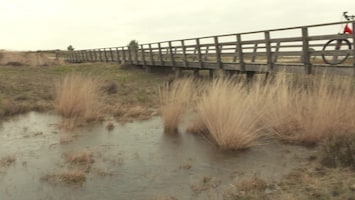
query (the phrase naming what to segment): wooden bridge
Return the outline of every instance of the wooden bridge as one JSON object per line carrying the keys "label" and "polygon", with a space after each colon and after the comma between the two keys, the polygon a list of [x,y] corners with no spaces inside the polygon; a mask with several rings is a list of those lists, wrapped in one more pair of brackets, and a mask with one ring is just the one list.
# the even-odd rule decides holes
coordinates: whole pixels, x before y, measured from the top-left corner
{"label": "wooden bridge", "polygon": [[[355,29],[355,21],[348,21],[287,28],[232,34],[166,41],[146,44],[142,44],[137,47],[128,46],[104,48],[90,49],[62,52],[61,56],[65,58],[65,61],[78,63],[85,62],[116,62],[120,64],[124,63],[143,66],[149,70],[154,67],[168,67],[174,69],[177,74],[184,70],[193,70],[196,74],[201,70],[209,70],[211,76],[217,70],[224,72],[240,72],[244,73],[271,72],[284,71],[289,72],[310,74],[327,71],[347,75],[355,75],[355,32],[351,34],[337,34],[347,23],[354,31]],[[324,46],[328,41],[333,39],[347,39],[351,43],[340,50],[335,50],[336,43],[329,49],[325,49]],[[333,65],[325,63],[323,57],[334,57],[336,56],[348,56],[344,63]]]}

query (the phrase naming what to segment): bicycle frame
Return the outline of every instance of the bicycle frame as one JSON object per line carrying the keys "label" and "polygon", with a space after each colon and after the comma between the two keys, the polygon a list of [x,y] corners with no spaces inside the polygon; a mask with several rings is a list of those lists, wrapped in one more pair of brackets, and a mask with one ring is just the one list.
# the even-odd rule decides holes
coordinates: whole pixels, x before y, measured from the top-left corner
{"label": "bicycle frame", "polygon": [[353,30],[348,26],[350,25],[346,24],[343,31],[343,34],[352,34],[353,32]]}

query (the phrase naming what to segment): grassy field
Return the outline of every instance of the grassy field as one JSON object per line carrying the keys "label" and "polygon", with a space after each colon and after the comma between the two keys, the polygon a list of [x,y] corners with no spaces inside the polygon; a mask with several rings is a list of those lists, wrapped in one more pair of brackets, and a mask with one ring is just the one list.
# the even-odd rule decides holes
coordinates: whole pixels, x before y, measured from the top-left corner
{"label": "grassy field", "polygon": [[[150,116],[159,105],[157,88],[172,77],[166,75],[145,73],[143,70],[133,69],[127,70],[120,68],[116,65],[112,64],[79,64],[75,65],[63,65],[47,67],[11,66],[0,66],[0,117],[6,117],[30,111],[55,111],[56,88],[60,82],[64,80],[66,76],[75,75],[79,75],[90,76],[101,81],[96,87],[100,87],[101,91],[105,93],[105,108],[102,108],[108,116],[113,116],[119,120],[130,120],[134,118],[146,118]],[[89,87],[83,90],[89,90],[93,87]]]}
{"label": "grassy field", "polygon": [[[353,80],[340,77],[316,77],[283,75],[274,77],[267,83],[261,78],[248,85],[241,78],[210,81],[188,79],[171,82],[173,75],[164,73],[147,73],[140,69],[131,67],[127,69],[115,64],[79,64],[48,66],[0,66],[0,118],[7,118],[30,111],[49,112],[57,112],[65,118],[85,116],[80,125],[102,118],[121,121],[141,120],[149,118],[160,113],[164,122],[165,130],[176,135],[179,125],[185,116],[194,113],[193,124],[190,128],[196,132],[206,134],[213,142],[223,150],[234,149],[247,149],[262,143],[266,135],[259,135],[261,129],[275,129],[272,135],[268,135],[267,138],[304,145],[312,144],[315,153],[302,168],[296,170],[278,182],[267,182],[259,178],[247,179],[233,184],[225,191],[211,195],[211,199],[270,199],[355,199],[355,161],[354,112],[355,108]],[[85,182],[85,171],[67,171],[49,175],[44,178],[56,182],[59,178],[70,182],[73,176],[77,182]],[[64,155],[65,159],[71,165],[84,162],[85,166],[90,166],[92,153],[85,151]],[[11,166],[11,162],[4,158],[0,161],[1,165]],[[88,99],[94,99],[94,102],[84,102]],[[94,109],[84,112],[87,107]],[[92,112],[100,115],[92,117]],[[99,101],[99,106],[92,106]],[[75,95],[81,95],[77,99]]]}

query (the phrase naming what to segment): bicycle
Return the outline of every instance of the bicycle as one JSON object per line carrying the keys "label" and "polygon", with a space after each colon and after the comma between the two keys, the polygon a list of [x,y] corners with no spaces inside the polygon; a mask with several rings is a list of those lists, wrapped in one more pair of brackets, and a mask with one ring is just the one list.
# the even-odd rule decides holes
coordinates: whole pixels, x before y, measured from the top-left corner
{"label": "bicycle", "polygon": [[[334,65],[341,64],[349,57],[350,53],[346,53],[345,55],[340,55],[345,53],[338,52],[334,52],[334,49],[336,51],[347,50],[351,50],[351,42],[347,39],[331,39],[324,45],[322,50],[323,50],[322,58],[325,63],[330,65]],[[346,24],[343,29],[343,33],[339,33],[342,34],[352,34],[352,29],[348,26],[350,25]],[[355,19],[355,15],[350,15],[346,14],[349,12],[343,12],[343,17],[348,21],[353,20]],[[327,53],[329,54],[323,53],[327,51],[333,51],[332,53]]]}

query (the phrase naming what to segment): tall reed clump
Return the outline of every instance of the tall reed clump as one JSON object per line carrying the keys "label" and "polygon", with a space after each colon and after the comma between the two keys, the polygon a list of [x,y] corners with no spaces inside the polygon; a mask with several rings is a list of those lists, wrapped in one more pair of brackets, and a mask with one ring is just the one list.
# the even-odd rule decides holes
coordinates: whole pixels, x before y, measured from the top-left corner
{"label": "tall reed clump", "polygon": [[57,83],[55,89],[55,108],[58,113],[63,117],[63,124],[64,128],[71,129],[83,123],[100,119],[102,116],[104,93],[102,90],[102,85],[100,80],[87,74],[78,74],[72,73],[65,76],[63,80]]}
{"label": "tall reed clump", "polygon": [[172,133],[177,132],[179,125],[185,113],[188,111],[188,107],[192,100],[194,88],[194,81],[189,78],[184,78],[186,79],[177,80],[171,83],[167,83],[162,87],[159,90],[160,110],[163,121],[164,127],[164,131],[167,133]]}
{"label": "tall reed clump", "polygon": [[305,76],[298,77],[291,82],[287,81],[285,75],[279,75],[273,84],[279,93],[275,93],[273,101],[274,101],[273,107],[270,111],[268,116],[279,137],[284,140],[295,143],[315,144],[324,138],[347,134],[353,132],[355,127],[355,101],[354,84],[350,77],[340,77],[328,75],[314,76],[310,79]]}
{"label": "tall reed clump", "polygon": [[[208,85],[197,104],[196,126],[201,130],[207,131],[207,135],[222,149],[231,149],[235,150],[242,149],[246,149],[258,144],[260,137],[261,137],[260,130],[264,129],[265,127],[261,120],[265,111],[265,104],[258,103],[257,99],[260,99],[260,94],[254,90],[241,83],[236,83],[229,79],[217,79]],[[261,89],[260,85],[254,85],[255,89]]]}

